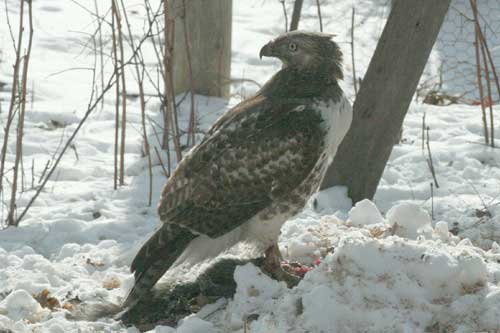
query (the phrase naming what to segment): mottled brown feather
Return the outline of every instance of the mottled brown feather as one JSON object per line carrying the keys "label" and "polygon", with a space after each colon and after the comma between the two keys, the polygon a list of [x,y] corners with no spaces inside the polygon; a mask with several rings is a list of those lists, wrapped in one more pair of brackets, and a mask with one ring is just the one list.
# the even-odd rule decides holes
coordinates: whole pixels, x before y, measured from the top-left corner
{"label": "mottled brown feather", "polygon": [[242,224],[259,212],[295,189],[310,174],[324,147],[324,131],[321,125],[322,120],[318,112],[312,109],[297,111],[298,101],[283,100],[277,103],[262,95],[257,95],[234,108],[215,124],[203,142],[192,151],[180,164],[163,190],[158,211],[163,222],[182,225],[195,232],[214,237],[221,236]]}

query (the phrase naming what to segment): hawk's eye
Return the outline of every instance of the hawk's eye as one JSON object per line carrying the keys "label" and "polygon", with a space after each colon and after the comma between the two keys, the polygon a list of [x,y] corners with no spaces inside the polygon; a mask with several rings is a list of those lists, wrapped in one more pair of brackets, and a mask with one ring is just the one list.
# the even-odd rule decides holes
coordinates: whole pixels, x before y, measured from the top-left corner
{"label": "hawk's eye", "polygon": [[297,44],[296,44],[292,42],[292,43],[289,44],[289,49],[292,51],[296,51],[297,49]]}

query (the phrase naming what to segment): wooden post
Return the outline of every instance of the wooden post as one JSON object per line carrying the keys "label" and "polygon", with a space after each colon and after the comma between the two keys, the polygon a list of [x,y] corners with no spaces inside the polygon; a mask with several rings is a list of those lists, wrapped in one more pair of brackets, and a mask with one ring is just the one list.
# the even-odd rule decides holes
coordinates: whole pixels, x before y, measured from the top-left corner
{"label": "wooden post", "polygon": [[354,114],[351,128],[340,146],[333,163],[327,173],[321,187],[323,189],[336,185],[343,185],[349,187],[349,194],[354,203],[365,198],[372,199],[402,125],[405,116],[421,75],[450,4],[451,0],[394,0],[390,14],[353,106]]}
{"label": "wooden post", "polygon": [[[174,0],[170,2],[175,22],[175,29],[173,59],[173,73],[175,94],[191,91],[191,82],[189,72],[189,66],[186,45],[184,27],[187,26],[192,65],[192,72],[195,92],[204,95],[228,98],[230,93],[231,47],[232,5],[232,0]],[[187,25],[183,25],[184,13],[186,14]],[[184,2],[186,5],[185,12],[183,6]]]}

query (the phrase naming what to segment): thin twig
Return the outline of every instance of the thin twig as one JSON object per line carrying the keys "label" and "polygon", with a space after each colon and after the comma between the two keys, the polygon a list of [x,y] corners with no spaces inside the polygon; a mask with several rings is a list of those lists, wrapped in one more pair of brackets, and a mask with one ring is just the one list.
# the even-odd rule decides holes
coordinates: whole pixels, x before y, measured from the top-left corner
{"label": "thin twig", "polygon": [[355,65],[355,60],[354,41],[354,30],[355,24],[354,26],[355,18],[355,9],[356,8],[352,7],[351,26],[351,52],[352,62],[353,80],[355,95],[356,96],[357,96],[358,90],[357,85],[357,81]]}
{"label": "thin twig", "polygon": [[[179,139],[178,119],[175,107],[175,97],[173,83],[173,74],[172,61],[174,30],[175,25],[174,20],[169,17],[168,4],[168,0],[163,0],[164,10],[164,18],[165,22],[164,35],[164,66],[165,74],[164,83],[166,101],[165,102],[166,114],[168,122],[172,130],[173,141],[177,159],[178,164],[182,158],[182,154]],[[169,129],[168,123],[165,125],[164,131]],[[164,139],[164,147],[168,145],[168,140],[166,144]]]}
{"label": "thin twig", "polygon": [[192,60],[191,52],[190,37],[188,32],[187,15],[186,4],[186,0],[183,0],[183,18],[182,16],[183,24],[183,28],[185,45],[187,61],[188,65],[188,72],[190,83],[190,92],[191,104],[189,122],[187,137],[187,146],[189,147],[191,143],[193,146],[196,144],[195,139],[195,124],[196,120],[195,105],[195,84],[193,75]]}
{"label": "thin twig", "polygon": [[14,36],[13,29],[12,31],[12,26],[10,22],[8,4],[8,0],[4,0],[5,7],[6,21],[8,28],[10,36],[13,46],[14,52],[17,52],[18,48],[16,46],[16,42]]}
{"label": "thin twig", "polygon": [[34,158],[32,158],[31,173],[31,189],[35,188],[34,187],[34,182],[35,176],[34,177],[35,170],[34,172],[35,168],[35,162]]}
{"label": "thin twig", "polygon": [[[161,145],[162,149],[167,151],[169,167],[170,167],[170,152],[169,148],[170,128],[171,108],[169,92],[175,90],[169,87],[169,76],[171,76],[170,72],[167,73],[167,67],[169,63],[169,56],[173,51],[173,47],[172,42],[175,35],[175,21],[168,17],[169,13],[167,9],[168,5],[167,0],[164,0],[163,5],[164,25],[163,29],[164,39],[164,47],[156,51],[156,43],[153,38],[153,44],[157,57],[162,56],[162,59],[158,58],[160,65],[157,69],[157,73],[159,72],[163,79],[163,94],[159,94],[162,105],[163,126],[162,129],[162,141]],[[175,128],[172,124],[172,129],[175,143]],[[160,31],[160,28],[155,19],[157,30]],[[145,0],[145,3],[149,6],[149,1]],[[162,44],[161,43],[158,36],[158,44]],[[153,125],[153,129],[156,135],[156,130]],[[148,13],[148,19],[152,22],[149,18],[149,10]]]}
{"label": "thin twig", "polygon": [[39,184],[41,183],[50,167],[51,161],[52,160],[47,160],[47,161],[43,170],[39,178],[38,183]]}
{"label": "thin twig", "polygon": [[[168,146],[166,150],[167,154],[167,169],[168,167],[167,174],[170,175],[171,173],[171,164],[170,149]],[[152,123],[153,132],[156,138],[159,145],[161,146],[160,138],[159,137],[158,133],[154,124],[150,118],[150,122]],[[156,146],[155,145],[155,150],[157,150]]]}
{"label": "thin twig", "polygon": [[436,188],[439,188],[439,185],[437,179],[432,156],[431,151],[429,139],[429,133],[430,129],[428,126],[426,129],[427,133],[426,144],[427,145],[428,159],[427,158],[428,165],[432,175]]}
{"label": "thin twig", "polygon": [[162,170],[164,174],[165,178],[167,178],[169,177],[169,173],[166,169],[162,159],[158,150],[156,146],[154,146],[154,149],[161,166]]}
{"label": "thin twig", "polygon": [[500,96],[500,86],[494,63],[492,60],[491,55],[487,46],[487,43],[479,23],[477,4],[476,0],[472,1],[472,0],[470,2],[472,10],[474,17],[474,21],[477,34],[479,38],[475,38],[477,43],[478,39],[481,46],[481,51],[483,58],[484,64],[485,76],[487,88],[489,101],[488,102],[490,117],[490,139],[491,147],[495,147],[494,134],[494,128],[493,101],[491,90],[490,71],[489,72],[488,60],[491,66],[497,88],[498,93]]}
{"label": "thin twig", "polygon": [[[115,73],[112,73],[104,89],[97,97],[95,100],[93,99],[94,93],[94,88],[92,91],[90,99],[85,114],[71,135],[60,153],[51,168],[43,178],[40,185],[33,196],[29,201],[22,212],[17,219],[19,222],[24,217],[38,197],[57,168],[64,155],[74,139],[81,129],[90,115],[97,107],[106,93],[116,84],[116,77]],[[134,50],[133,49],[132,55],[127,62],[123,63],[119,69],[121,70],[124,66],[129,64],[133,59],[135,55],[139,50],[144,42],[150,37],[152,26],[150,25],[144,37],[139,42]],[[162,7],[160,6],[155,14],[155,17],[159,16],[160,11]],[[95,81],[95,73],[92,80]],[[92,86],[94,86],[96,82],[92,82]]]}
{"label": "thin twig", "polygon": [[434,221],[434,185],[431,181],[430,185],[431,197],[431,221]]}
{"label": "thin twig", "polygon": [[[138,51],[134,58],[134,62],[139,90],[141,116],[142,134],[144,138],[144,147],[148,162],[149,183],[148,200],[148,206],[151,206],[152,202],[153,182],[152,164],[148,136],[147,137],[146,120],[145,122],[146,117],[145,104],[144,81],[145,64],[142,56],[142,52]],[[122,9],[126,24],[132,49],[135,49],[134,44],[133,37],[130,24],[128,18],[123,0],[121,0]],[[142,73],[139,69],[139,65],[141,65]]]}
{"label": "thin twig", "polygon": [[488,96],[488,100],[487,103],[489,108],[490,122],[490,143],[491,147],[495,147],[494,136],[494,126],[493,105],[493,101],[491,89],[491,85],[489,69],[486,53],[484,43],[480,42],[481,46],[481,52],[483,57],[485,77]]}
{"label": "thin twig", "polygon": [[483,206],[485,212],[491,217],[492,215],[490,209],[490,207],[488,206],[479,192],[476,188],[474,184],[470,181],[467,181],[473,190],[479,198]]}
{"label": "thin twig", "polygon": [[82,127],[90,115],[97,107],[101,101],[107,91],[111,89],[114,83],[114,74],[112,74],[105,88],[97,98],[94,102],[90,102],[88,106],[85,114],[78,124],[61,151],[48,172],[43,179],[43,180],[37,190],[24,209],[17,219],[19,223],[39,196],[48,181],[51,177],[55,171],[65,153]]}
{"label": "thin twig", "polygon": [[288,32],[288,17],[285,2],[285,0],[279,0],[282,6],[284,18],[285,20],[285,32]]}
{"label": "thin twig", "polygon": [[422,153],[425,149],[425,138],[426,120],[426,114],[424,111],[422,118],[422,126],[421,139],[421,143]]}
{"label": "thin twig", "polygon": [[[166,76],[165,75],[163,66],[163,62],[162,60],[164,56],[163,49],[157,46],[161,44],[160,38],[160,34],[157,34],[156,39],[153,35],[151,40],[152,42],[153,47],[158,63],[158,67],[160,71],[162,77]],[[150,4],[148,0],[145,0],[144,2],[146,10],[148,21],[150,25],[155,25],[158,32],[160,29],[158,20],[153,19],[151,15],[152,9]]]}
{"label": "thin twig", "polygon": [[[98,25],[98,31],[99,49],[100,61],[100,65],[101,91],[102,89],[103,91],[105,82],[104,81],[104,50],[102,32],[102,23],[104,19],[104,18],[101,19],[99,14],[99,10],[98,1],[94,0],[94,5],[96,13]],[[105,108],[104,107],[104,99],[103,97],[101,104],[101,109]]]}
{"label": "thin twig", "polygon": [[8,225],[17,226],[19,221],[15,216],[17,205],[16,198],[17,188],[19,169],[19,165],[22,158],[22,150],[24,130],[24,122],[26,110],[27,79],[28,75],[29,63],[31,53],[33,36],[33,24],[32,5],[32,1],[28,1],[28,11],[29,29],[28,46],[24,58],[21,82],[20,111],[18,115],[18,124],[16,148],[16,153],[13,171],[13,179],[12,183],[9,213],[7,218],[8,222]]}
{"label": "thin twig", "polygon": [[290,27],[290,31],[293,31],[298,29],[300,19],[301,15],[302,6],[303,4],[303,0],[295,0],[292,16]]}
{"label": "thin twig", "polygon": [[79,155],[75,144],[71,144],[70,148],[74,151],[75,157],[76,160],[79,161]]}
{"label": "thin twig", "polygon": [[121,83],[122,95],[121,100],[122,104],[121,117],[121,128],[120,147],[119,178],[119,183],[122,187],[124,184],[125,162],[126,129],[127,113],[127,102],[126,97],[127,93],[126,86],[124,61],[124,57],[123,36],[122,29],[121,16],[116,3],[115,0],[113,0],[113,7],[112,11],[116,18],[117,30],[117,35],[118,43],[120,51],[120,62],[122,66],[121,75]]}
{"label": "thin twig", "polygon": [[30,100],[30,112],[33,112],[34,108],[35,96],[35,83],[36,82],[32,81],[31,93]]}
{"label": "thin twig", "polygon": [[321,7],[320,0],[316,0],[317,9],[319,21],[320,27],[320,32],[323,32],[323,24],[322,20]]}
{"label": "thin twig", "polygon": [[[22,43],[22,39],[24,28],[23,22],[24,12],[24,1],[22,1],[20,5],[20,12],[19,16],[20,20],[18,33],[17,48],[14,46],[16,53],[16,57],[14,65],[13,75],[12,80],[12,87],[11,96],[4,133],[4,138],[2,148],[0,154],[0,175],[4,174],[5,165],[5,161],[7,152],[8,142],[10,130],[11,125],[14,118],[14,108],[16,104],[16,100],[18,84],[19,70],[20,63],[21,59],[20,52]],[[0,192],[4,191],[3,190],[3,177],[0,177]]]}
{"label": "thin twig", "polygon": [[500,82],[496,68],[495,64],[491,55],[491,53],[488,46],[487,41],[483,34],[481,28],[479,31],[482,42],[484,44],[487,56],[491,66],[492,72],[494,77],[494,81],[498,92],[499,97],[500,95]]}
{"label": "thin twig", "polygon": [[[114,189],[116,190],[118,186],[118,162],[119,140],[119,123],[120,115],[119,117],[120,107],[119,101],[120,95],[120,76],[118,58],[118,50],[116,33],[115,26],[115,16],[116,15],[112,14],[111,28],[112,32],[112,51],[114,63],[114,74],[117,78],[116,82],[115,93],[115,118],[114,153]],[[111,0],[113,9],[114,7],[114,0]]]}
{"label": "thin twig", "polygon": [[[480,40],[479,33],[477,24],[475,24],[475,41],[474,41],[476,60],[476,66],[477,82],[479,90],[480,97],[480,101],[481,109],[482,113],[483,127],[485,142],[488,146],[489,142],[489,137],[487,121],[486,116],[486,112],[484,102],[484,97],[482,81],[481,76],[481,62],[479,50],[480,46],[479,47]],[[475,8],[476,0],[470,0],[472,8]]]}

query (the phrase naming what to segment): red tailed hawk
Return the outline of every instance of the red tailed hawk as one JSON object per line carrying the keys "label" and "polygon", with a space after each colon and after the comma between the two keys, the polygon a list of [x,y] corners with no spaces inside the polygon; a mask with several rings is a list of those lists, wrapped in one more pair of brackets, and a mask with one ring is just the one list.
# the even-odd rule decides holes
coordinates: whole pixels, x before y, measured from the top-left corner
{"label": "red tailed hawk", "polygon": [[302,209],[308,199],[318,188],[326,170],[350,126],[353,110],[337,82],[343,78],[341,65],[342,54],[338,45],[326,34],[295,31],[283,35],[265,45],[260,51],[260,56],[275,57],[282,61],[283,67],[255,95],[232,108],[216,121],[203,140],[186,155],[167,182],[162,192],[158,209],[162,224],[143,246],[132,262],[131,269],[135,275],[135,283],[124,304],[129,307],[146,294],[187,248],[206,242],[210,246],[231,233],[231,242],[252,242],[263,252],[276,243],[283,223]]}

